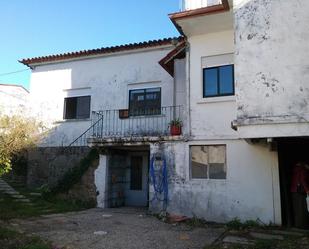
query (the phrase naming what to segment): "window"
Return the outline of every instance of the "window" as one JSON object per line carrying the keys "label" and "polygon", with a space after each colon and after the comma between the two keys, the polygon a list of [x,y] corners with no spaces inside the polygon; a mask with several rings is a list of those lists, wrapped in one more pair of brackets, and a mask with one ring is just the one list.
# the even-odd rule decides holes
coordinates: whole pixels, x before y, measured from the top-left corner
{"label": "window", "polygon": [[224,66],[205,68],[203,70],[203,98],[208,97],[223,96],[234,95],[234,66],[232,65],[224,65]]}
{"label": "window", "polygon": [[147,89],[129,90],[129,112],[130,116],[149,115],[156,115],[161,114],[161,88],[151,88]]}
{"label": "window", "polygon": [[64,101],[64,119],[83,119],[90,118],[90,103],[91,97],[89,96],[83,96],[79,97],[73,97],[65,98]]}
{"label": "window", "polygon": [[191,178],[210,179],[226,179],[226,145],[213,145],[209,146],[190,146],[191,168]]}

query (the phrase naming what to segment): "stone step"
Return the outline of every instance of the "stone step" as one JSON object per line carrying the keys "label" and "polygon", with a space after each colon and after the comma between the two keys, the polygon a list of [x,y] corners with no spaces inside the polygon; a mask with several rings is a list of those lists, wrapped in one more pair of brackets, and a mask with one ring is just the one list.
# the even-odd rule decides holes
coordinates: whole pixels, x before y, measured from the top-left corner
{"label": "stone step", "polygon": [[0,188],[1,191],[16,191],[14,189],[10,188]]}
{"label": "stone step", "polygon": [[14,195],[18,195],[20,193],[16,192],[3,192],[6,194],[11,196]]}
{"label": "stone step", "polygon": [[30,200],[26,198],[26,197],[22,195],[8,184],[4,181],[1,178],[0,181],[0,191],[11,196],[15,201],[25,203],[30,203]]}
{"label": "stone step", "polygon": [[250,232],[250,236],[251,236],[256,239],[269,240],[284,240],[284,237],[281,235],[268,234],[264,233],[252,232]]}
{"label": "stone step", "polygon": [[6,193],[11,194],[19,194],[17,191],[13,190],[5,190],[2,192]]}
{"label": "stone step", "polygon": [[277,230],[272,230],[270,231],[274,234],[277,234],[291,236],[303,236],[304,234],[304,233],[293,231]]}
{"label": "stone step", "polygon": [[10,196],[16,199],[24,199],[25,197],[25,196],[17,194],[18,195],[12,195]]}
{"label": "stone step", "polygon": [[31,201],[30,200],[25,198],[26,199],[16,199],[15,201],[19,202],[23,202],[27,203]]}
{"label": "stone step", "polygon": [[250,245],[254,244],[254,241],[252,240],[247,239],[247,238],[236,236],[227,236],[222,240],[224,243],[241,244],[246,245]]}

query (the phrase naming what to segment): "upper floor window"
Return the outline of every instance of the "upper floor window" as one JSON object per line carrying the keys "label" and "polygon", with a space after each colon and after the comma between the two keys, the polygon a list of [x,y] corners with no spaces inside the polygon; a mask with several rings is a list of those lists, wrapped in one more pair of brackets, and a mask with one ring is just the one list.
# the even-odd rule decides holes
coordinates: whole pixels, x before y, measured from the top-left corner
{"label": "upper floor window", "polygon": [[161,114],[161,88],[147,88],[149,89],[144,89],[130,90],[129,93],[129,112],[131,116],[148,115],[156,115]]}
{"label": "upper floor window", "polygon": [[91,97],[89,96],[81,96],[79,97],[69,97],[64,99],[64,119],[83,119],[90,118],[90,105]]}
{"label": "upper floor window", "polygon": [[203,71],[203,96],[204,98],[208,97],[225,96],[234,95],[234,65],[223,65],[225,66],[210,67],[204,68]]}

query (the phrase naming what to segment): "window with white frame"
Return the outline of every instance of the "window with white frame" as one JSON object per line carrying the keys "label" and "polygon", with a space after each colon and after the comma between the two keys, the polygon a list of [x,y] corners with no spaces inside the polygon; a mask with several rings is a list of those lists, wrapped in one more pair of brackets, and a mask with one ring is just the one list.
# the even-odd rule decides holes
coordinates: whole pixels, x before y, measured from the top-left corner
{"label": "window with white frame", "polygon": [[190,148],[191,178],[193,179],[226,179],[226,145],[191,145]]}
{"label": "window with white frame", "polygon": [[204,68],[203,71],[203,98],[210,97],[225,96],[234,95],[234,66],[232,65],[223,65],[225,66],[220,66],[208,68]]}
{"label": "window with white frame", "polygon": [[234,71],[233,58],[233,54],[222,54],[224,55],[211,56],[202,58],[203,76],[203,98],[213,97],[228,96],[234,95]]}

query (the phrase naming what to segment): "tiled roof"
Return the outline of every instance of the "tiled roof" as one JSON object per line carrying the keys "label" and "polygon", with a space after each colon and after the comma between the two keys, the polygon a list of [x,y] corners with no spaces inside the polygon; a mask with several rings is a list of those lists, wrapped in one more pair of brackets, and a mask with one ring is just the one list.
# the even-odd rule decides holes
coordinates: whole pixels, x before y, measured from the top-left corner
{"label": "tiled roof", "polygon": [[29,66],[33,64],[58,61],[77,58],[80,57],[84,57],[104,54],[115,53],[119,52],[139,49],[155,47],[167,45],[171,45],[175,43],[183,41],[184,38],[180,36],[180,37],[167,38],[163,39],[153,40],[137,43],[126,44],[118,46],[104,47],[96,49],[86,50],[68,53],[58,54],[39,57],[29,58],[20,60],[19,62],[25,65]]}

